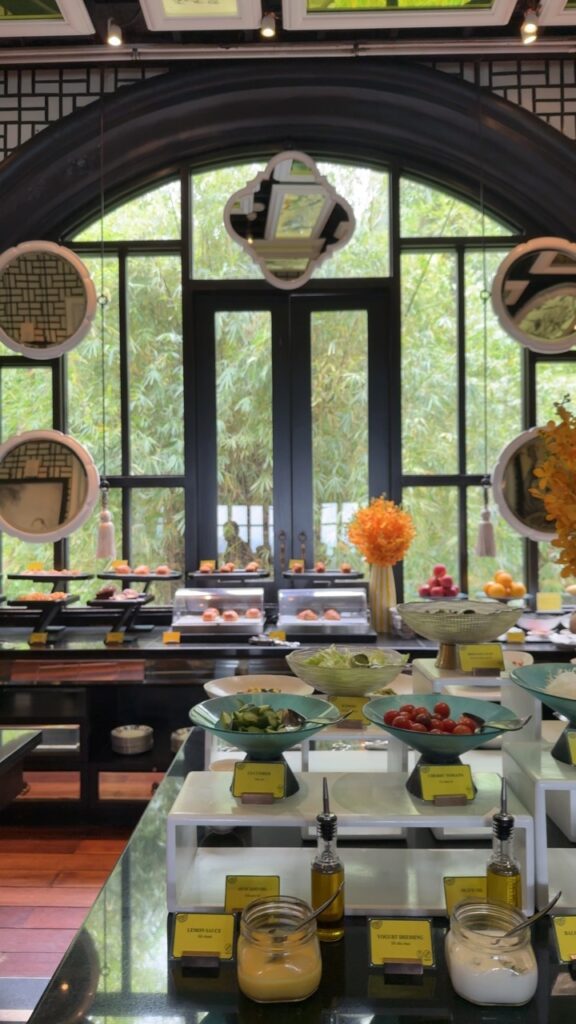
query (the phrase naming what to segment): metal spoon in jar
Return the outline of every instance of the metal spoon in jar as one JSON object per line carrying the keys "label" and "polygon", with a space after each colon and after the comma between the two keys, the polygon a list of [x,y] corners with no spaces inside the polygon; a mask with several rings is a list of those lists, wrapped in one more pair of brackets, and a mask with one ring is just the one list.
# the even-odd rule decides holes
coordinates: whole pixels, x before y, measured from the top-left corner
{"label": "metal spoon in jar", "polygon": [[336,899],[340,894],[344,885],[344,879],[340,884],[335,892],[325,901],[318,907],[313,910],[307,917],[292,926],[283,927],[281,931],[273,929],[272,940],[277,943],[284,942],[290,932],[299,930],[304,927],[326,910]]}
{"label": "metal spoon in jar", "polygon": [[547,914],[551,910],[561,897],[562,893],[560,890],[542,910],[538,911],[516,926],[494,940],[496,942],[506,939],[517,934],[530,926],[536,921]]}

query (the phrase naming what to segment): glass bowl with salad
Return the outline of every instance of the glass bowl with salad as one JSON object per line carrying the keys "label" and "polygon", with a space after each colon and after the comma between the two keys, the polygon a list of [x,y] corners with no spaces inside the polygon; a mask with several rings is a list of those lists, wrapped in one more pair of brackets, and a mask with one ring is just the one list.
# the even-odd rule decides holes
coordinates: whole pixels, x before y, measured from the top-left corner
{"label": "glass bowl with salad", "polygon": [[387,686],[399,675],[408,660],[408,655],[393,650],[362,646],[347,647],[338,645],[332,645],[322,649],[306,647],[300,648],[287,655],[286,660],[293,673],[319,691],[334,696],[362,696]]}

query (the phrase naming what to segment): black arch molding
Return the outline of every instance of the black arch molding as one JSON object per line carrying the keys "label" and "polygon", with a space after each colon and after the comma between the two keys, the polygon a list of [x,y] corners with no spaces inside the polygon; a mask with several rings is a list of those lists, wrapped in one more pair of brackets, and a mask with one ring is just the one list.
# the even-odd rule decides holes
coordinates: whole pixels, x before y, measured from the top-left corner
{"label": "black arch molding", "polygon": [[105,143],[105,185],[107,201],[123,196],[138,181],[152,181],[185,159],[196,168],[266,154],[285,148],[300,148],[326,158],[342,157],[378,166],[396,158],[407,171],[437,178],[478,199],[481,179],[487,206],[516,220],[528,234],[556,234],[570,238],[576,237],[576,204],[573,197],[576,178],[576,145],[528,113],[455,77],[423,66],[401,62],[357,59],[317,60],[254,61],[234,60],[177,69],[122,89],[49,127],[12,154],[0,167],[0,244],[3,248],[34,237],[57,237],[60,230],[98,208],[100,135],[102,111]]}

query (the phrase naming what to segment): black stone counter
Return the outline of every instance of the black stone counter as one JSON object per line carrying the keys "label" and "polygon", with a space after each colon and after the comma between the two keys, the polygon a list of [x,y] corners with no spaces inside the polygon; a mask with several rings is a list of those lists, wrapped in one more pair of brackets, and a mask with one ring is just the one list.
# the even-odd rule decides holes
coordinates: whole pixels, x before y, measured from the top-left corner
{"label": "black stone counter", "polygon": [[[273,1021],[277,1024],[380,1024],[449,1022],[475,1024],[573,1024],[576,1013],[576,984],[565,967],[558,966],[547,920],[534,927],[534,939],[539,965],[539,987],[536,995],[525,1008],[475,1007],[454,994],[444,963],[443,940],[448,921],[435,919],[434,932],[437,967],[414,981],[406,980],[396,983],[385,979],[382,969],[368,967],[366,918],[348,918],[344,941],[322,948],[323,974],[320,990],[304,1003],[265,1005],[253,1003],[237,992],[234,963],[223,966],[218,977],[190,977],[180,980],[169,971],[167,952],[168,919],[165,892],[165,820],[187,772],[202,767],[202,734],[194,732],[174,761],[166,777],[140,821],[129,844],[30,1019],[30,1024],[70,1024],[74,1021],[97,1024],[245,1024]],[[219,836],[219,842],[233,843],[235,835]],[[242,842],[250,843],[250,830],[243,830]],[[300,845],[299,834],[293,837],[293,845]],[[387,842],[382,844],[385,858]]]}

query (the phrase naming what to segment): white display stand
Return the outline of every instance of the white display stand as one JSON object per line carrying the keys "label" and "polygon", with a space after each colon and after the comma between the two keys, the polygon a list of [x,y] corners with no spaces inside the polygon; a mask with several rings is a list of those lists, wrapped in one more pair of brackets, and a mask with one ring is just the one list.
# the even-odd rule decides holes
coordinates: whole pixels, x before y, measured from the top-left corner
{"label": "white display stand", "polygon": [[576,913],[576,851],[565,848],[549,850],[547,844],[547,815],[553,819],[569,839],[576,840],[576,767],[560,762],[550,755],[551,745],[543,741],[506,744],[503,753],[503,769],[510,788],[533,815],[535,840],[536,904],[538,908],[545,906],[552,894],[559,889],[563,892],[556,909],[572,913]]}
{"label": "white display stand", "polygon": [[[298,776],[300,790],[292,796],[268,805],[243,804],[231,795],[232,772],[193,772],[188,775],[167,819],[167,897],[169,910],[187,912],[222,909],[226,874],[279,874],[281,892],[309,900],[312,848],[280,847],[223,848],[198,846],[198,827],[268,826],[303,829],[312,825],[322,805],[322,775],[314,773]],[[486,873],[487,850],[367,849],[341,848],[346,875],[346,912],[350,914],[391,913],[412,916],[445,913],[443,877],[449,875],[476,875]],[[444,825],[464,829],[488,824],[499,803],[501,777],[495,774],[476,774],[477,797],[467,805],[438,807],[413,797],[406,789],[406,773],[351,773],[330,773],[328,777],[331,809],[338,817],[339,827],[361,827],[430,828]],[[516,818],[517,853],[522,869],[524,911],[531,914],[534,904],[534,847],[533,820],[513,793],[508,806]]]}

